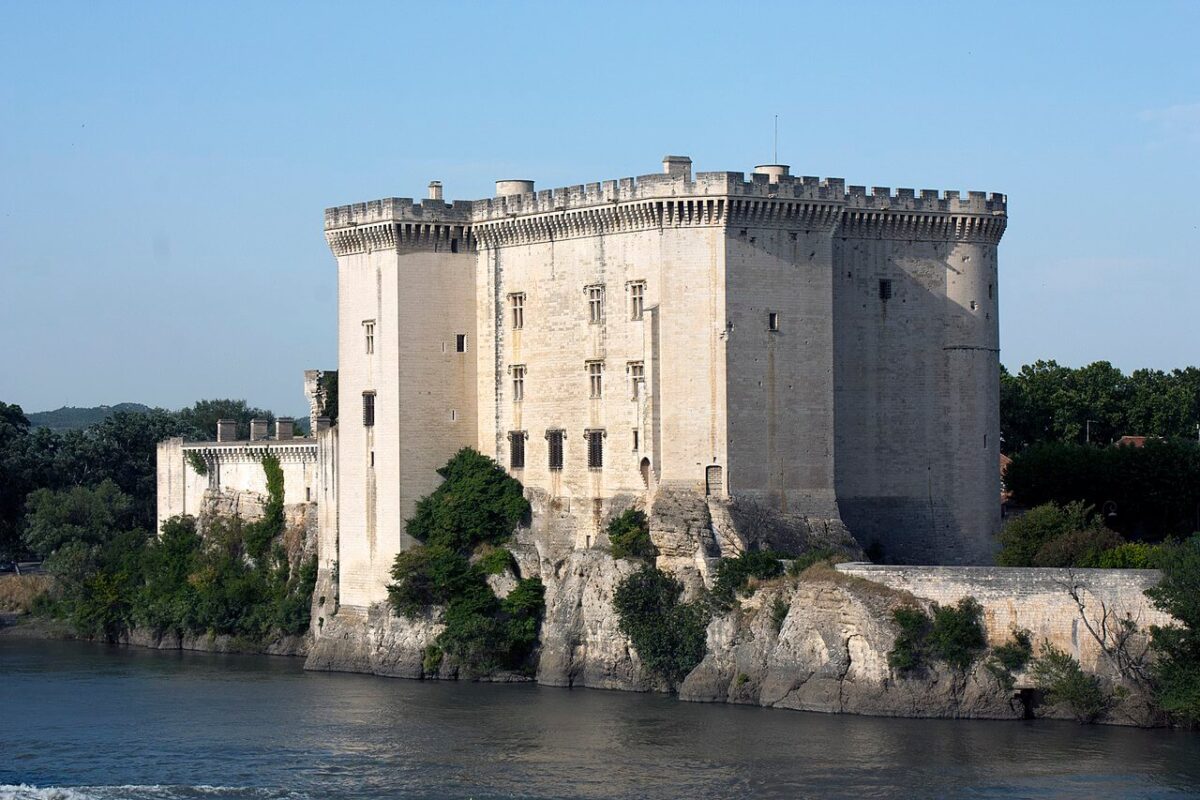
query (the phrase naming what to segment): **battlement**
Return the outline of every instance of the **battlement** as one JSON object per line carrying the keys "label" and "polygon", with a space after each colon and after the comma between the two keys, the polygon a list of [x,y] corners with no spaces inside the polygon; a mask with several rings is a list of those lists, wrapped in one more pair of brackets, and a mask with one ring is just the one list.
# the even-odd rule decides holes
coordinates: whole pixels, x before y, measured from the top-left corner
{"label": "battlement", "polygon": [[943,192],[933,189],[923,189],[918,192],[909,188],[896,189],[894,195],[890,187],[872,187],[869,194],[866,186],[851,185],[846,189],[846,209],[859,209],[946,213],[1006,215],[1007,199],[1005,194],[970,191],[964,199],[960,192],[948,190]]}
{"label": "battlement", "polygon": [[810,176],[797,177],[783,176],[776,182],[771,182],[766,174],[751,173],[748,180],[743,172],[699,172],[693,177],[686,174],[651,174],[474,201],[472,216],[473,222],[483,222],[527,215],[551,213],[645,200],[717,197],[739,197],[840,203],[844,195],[844,181],[838,178],[822,179]]}
{"label": "battlement", "polygon": [[361,203],[333,207],[325,209],[325,230],[382,222],[401,221],[436,223],[469,224],[472,205],[471,201],[456,201],[450,204],[434,200],[427,200],[421,204],[410,198],[400,198],[392,197]]}

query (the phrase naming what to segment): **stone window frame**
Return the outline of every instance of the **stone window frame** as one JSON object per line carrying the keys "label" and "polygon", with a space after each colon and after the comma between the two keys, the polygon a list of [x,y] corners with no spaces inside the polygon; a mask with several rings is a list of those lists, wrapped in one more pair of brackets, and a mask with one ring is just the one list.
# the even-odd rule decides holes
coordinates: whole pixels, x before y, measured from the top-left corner
{"label": "stone window frame", "polygon": [[510,459],[510,469],[524,469],[526,452],[525,443],[528,437],[527,432],[523,430],[508,431]]}
{"label": "stone window frame", "polygon": [[362,412],[363,427],[373,427],[375,424],[375,406],[376,392],[372,390],[362,392],[362,401],[363,405]]}
{"label": "stone window frame", "polygon": [[364,331],[365,347],[365,354],[372,355],[375,353],[375,343],[376,319],[369,319],[362,322]]}
{"label": "stone window frame", "polygon": [[605,288],[603,284],[590,284],[584,287],[584,291],[588,306],[588,316],[589,324],[596,325],[604,323],[605,292]]}
{"label": "stone window frame", "polygon": [[646,281],[640,279],[627,282],[627,286],[630,300],[630,321],[642,321],[645,309],[645,299]]}
{"label": "stone window frame", "polygon": [[546,429],[545,437],[548,444],[548,470],[553,471],[562,471],[565,461],[565,453],[566,433],[564,429],[558,428]]}
{"label": "stone window frame", "polygon": [[885,302],[893,297],[893,283],[891,278],[880,278],[878,284],[878,295],[880,300]]}
{"label": "stone window frame", "polygon": [[645,382],[645,365],[643,360],[627,361],[627,372],[630,378],[631,400],[637,401],[641,396]]}
{"label": "stone window frame", "polygon": [[522,403],[524,396],[525,380],[527,373],[527,367],[523,364],[515,364],[510,366],[510,373],[512,377],[512,399],[514,403]]}
{"label": "stone window frame", "polygon": [[606,436],[606,430],[602,428],[585,429],[584,436],[587,446],[587,465],[589,470],[603,470],[604,452],[603,441]]}
{"label": "stone window frame", "polygon": [[469,346],[468,334],[464,333],[456,334],[455,347],[457,353],[464,353],[468,352]]}
{"label": "stone window frame", "polygon": [[526,297],[526,292],[515,292],[508,295],[510,314],[510,321],[512,329],[518,330],[523,328],[524,320],[524,309]]}
{"label": "stone window frame", "polygon": [[605,369],[604,361],[599,359],[585,361],[585,367],[589,380],[589,398],[594,400],[603,399],[603,377]]}
{"label": "stone window frame", "polygon": [[770,332],[776,333],[780,331],[780,315],[778,311],[768,311],[767,318],[767,330]]}

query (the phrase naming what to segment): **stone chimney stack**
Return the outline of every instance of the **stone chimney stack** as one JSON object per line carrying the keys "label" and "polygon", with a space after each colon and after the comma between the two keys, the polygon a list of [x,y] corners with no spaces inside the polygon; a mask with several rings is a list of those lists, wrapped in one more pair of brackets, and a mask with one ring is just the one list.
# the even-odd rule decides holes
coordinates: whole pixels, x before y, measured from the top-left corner
{"label": "stone chimney stack", "polygon": [[330,429],[331,425],[331,419],[327,416],[317,416],[315,419],[315,432],[325,431]]}
{"label": "stone chimney stack", "polygon": [[217,442],[230,442],[237,441],[238,422],[234,419],[219,419],[217,422]]}
{"label": "stone chimney stack", "polygon": [[682,177],[690,181],[691,177],[691,170],[692,162],[690,157],[669,155],[664,157],[663,162],[663,173],[672,176]]}
{"label": "stone chimney stack", "polygon": [[443,201],[443,190],[441,181],[430,181],[428,188],[428,198],[432,200]]}
{"label": "stone chimney stack", "polygon": [[255,418],[250,420],[250,435],[249,437],[251,441],[257,441],[266,440],[268,433],[268,420],[259,418]]}
{"label": "stone chimney stack", "polygon": [[290,417],[280,417],[276,419],[276,440],[281,441],[293,440],[294,436],[294,419]]}

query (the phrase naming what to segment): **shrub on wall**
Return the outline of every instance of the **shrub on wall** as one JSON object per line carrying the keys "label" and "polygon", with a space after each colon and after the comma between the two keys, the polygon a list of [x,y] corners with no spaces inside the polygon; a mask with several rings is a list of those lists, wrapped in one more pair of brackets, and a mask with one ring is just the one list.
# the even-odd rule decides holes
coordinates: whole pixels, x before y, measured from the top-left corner
{"label": "shrub on wall", "polygon": [[770,551],[749,551],[737,557],[722,559],[718,564],[711,594],[712,602],[715,608],[722,610],[730,608],[734,602],[738,594],[744,592],[752,578],[763,580],[780,576],[784,571],[781,554]]}
{"label": "shrub on wall", "polygon": [[965,597],[953,606],[933,606],[932,617],[914,605],[901,605],[893,611],[893,620],[899,629],[893,648],[888,655],[888,664],[901,672],[919,671],[934,659],[961,671],[970,667],[986,649],[986,637],[981,620],[982,608],[973,597]]}
{"label": "shrub on wall", "polygon": [[649,564],[620,581],[614,593],[613,604],[618,615],[620,630],[629,638],[647,670],[675,686],[703,659],[706,651],[706,628],[710,615],[702,602],[680,603],[683,587],[680,582]]}
{"label": "shrub on wall", "polygon": [[[389,603],[397,614],[412,618],[436,606],[444,606],[444,629],[436,641],[438,669],[446,657],[466,676],[482,676],[503,669],[526,670],[538,640],[538,630],[544,609],[544,590],[539,578],[521,580],[505,600],[499,600],[488,585],[486,576],[517,568],[510,551],[497,547],[530,510],[519,482],[511,478],[494,460],[466,447],[437,472],[446,480],[432,493],[421,499],[405,530],[424,544],[397,554],[391,572],[394,582],[388,586]],[[469,557],[474,550],[479,556],[473,565]]]}
{"label": "shrub on wall", "polygon": [[1047,641],[1043,643],[1040,656],[1031,663],[1030,670],[1031,677],[1050,703],[1065,705],[1080,723],[1093,722],[1105,713],[1111,704],[1112,697],[1105,693],[1098,678],[1083,671],[1078,661],[1063,651],[1056,648]]}
{"label": "shrub on wall", "polygon": [[650,539],[648,520],[642,511],[635,509],[628,509],[609,523],[608,532],[613,557],[618,559],[651,558],[657,556],[657,550]]}

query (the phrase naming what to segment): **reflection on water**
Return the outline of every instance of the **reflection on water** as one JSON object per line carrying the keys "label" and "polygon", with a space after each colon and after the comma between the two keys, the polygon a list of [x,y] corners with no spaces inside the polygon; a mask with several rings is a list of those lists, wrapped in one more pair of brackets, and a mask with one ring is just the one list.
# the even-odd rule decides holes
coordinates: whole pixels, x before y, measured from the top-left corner
{"label": "reflection on water", "polygon": [[[0,800],[12,797],[115,798],[250,797],[276,798],[453,797],[707,798],[764,797],[1038,797],[1099,798],[1200,796],[1200,734],[1078,726],[1070,723],[903,720],[796,713],[743,707],[680,703],[667,696],[515,685],[439,684],[350,675],[304,673],[298,660],[149,651],[70,642],[29,642],[0,639],[0,786]],[[47,787],[75,787],[54,795]]]}

